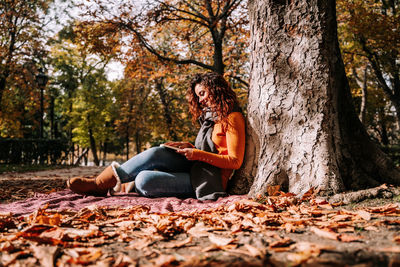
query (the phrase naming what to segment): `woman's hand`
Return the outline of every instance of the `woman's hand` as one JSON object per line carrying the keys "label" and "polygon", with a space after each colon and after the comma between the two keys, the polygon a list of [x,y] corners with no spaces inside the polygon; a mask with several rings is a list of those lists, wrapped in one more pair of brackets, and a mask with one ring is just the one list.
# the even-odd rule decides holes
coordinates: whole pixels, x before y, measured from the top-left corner
{"label": "woman's hand", "polygon": [[165,145],[168,145],[176,147],[180,149],[189,148],[194,148],[194,146],[190,143],[185,141],[181,141],[179,142],[166,142]]}
{"label": "woman's hand", "polygon": [[193,160],[193,149],[191,148],[183,148],[185,149],[180,149],[176,151],[178,153],[184,156],[189,160]]}

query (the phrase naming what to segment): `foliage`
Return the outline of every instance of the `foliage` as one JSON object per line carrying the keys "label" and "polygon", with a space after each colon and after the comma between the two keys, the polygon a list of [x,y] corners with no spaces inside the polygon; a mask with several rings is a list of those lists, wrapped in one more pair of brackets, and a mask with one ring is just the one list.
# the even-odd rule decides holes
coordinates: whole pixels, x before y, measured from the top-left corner
{"label": "foliage", "polygon": [[65,116],[64,129],[68,132],[73,142],[83,147],[90,147],[96,160],[98,148],[110,139],[112,130],[113,112],[113,98],[111,88],[111,83],[107,80],[105,69],[113,54],[111,54],[101,57],[91,52],[92,47],[88,46],[83,40],[81,35],[73,29],[73,24],[60,32],[59,39],[55,43],[52,51],[55,79],[59,91],[60,97],[58,104],[60,105],[59,112]]}
{"label": "foliage", "polygon": [[32,1],[33,0],[21,1],[2,0],[0,3],[0,136],[5,137],[13,137],[32,136],[32,132],[38,127],[39,94],[37,86],[35,82],[35,75],[37,71],[37,66],[46,53],[43,47],[43,17],[52,1],[48,0]]}
{"label": "foliage", "polygon": [[[366,101],[366,112],[367,116],[364,122],[373,137],[386,146],[389,142],[396,143],[398,138],[396,124],[400,122],[400,100],[399,96],[400,90],[399,74],[400,48],[400,4],[396,1],[379,1],[369,0],[365,1],[357,0],[348,1],[340,0],[337,4],[339,38],[341,46],[347,74],[350,79],[350,83],[358,108],[362,98]],[[361,93],[364,86],[366,93]],[[373,20],[373,27],[370,26]]]}

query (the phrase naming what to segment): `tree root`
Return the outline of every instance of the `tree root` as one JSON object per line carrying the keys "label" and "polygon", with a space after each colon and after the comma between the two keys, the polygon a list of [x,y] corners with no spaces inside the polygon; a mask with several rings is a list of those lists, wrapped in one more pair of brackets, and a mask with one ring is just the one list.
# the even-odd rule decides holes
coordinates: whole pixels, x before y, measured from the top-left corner
{"label": "tree root", "polygon": [[397,195],[400,195],[400,188],[398,187],[388,186],[384,183],[383,185],[373,188],[362,190],[352,192],[342,193],[336,194],[328,198],[329,203],[341,203],[345,205],[352,203],[357,203],[362,201],[366,199],[377,198],[391,198]]}

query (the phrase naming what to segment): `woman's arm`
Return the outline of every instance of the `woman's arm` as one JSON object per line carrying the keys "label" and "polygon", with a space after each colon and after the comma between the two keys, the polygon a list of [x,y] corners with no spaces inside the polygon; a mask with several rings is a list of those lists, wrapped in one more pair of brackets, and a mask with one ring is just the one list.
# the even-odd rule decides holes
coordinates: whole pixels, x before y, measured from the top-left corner
{"label": "woman's arm", "polygon": [[221,155],[208,152],[197,149],[183,149],[176,151],[186,156],[190,160],[196,160],[205,162],[220,168],[227,169],[239,169],[243,161],[245,146],[245,122],[242,114],[238,112],[235,112],[228,115],[228,124],[226,134],[227,151],[227,155]]}

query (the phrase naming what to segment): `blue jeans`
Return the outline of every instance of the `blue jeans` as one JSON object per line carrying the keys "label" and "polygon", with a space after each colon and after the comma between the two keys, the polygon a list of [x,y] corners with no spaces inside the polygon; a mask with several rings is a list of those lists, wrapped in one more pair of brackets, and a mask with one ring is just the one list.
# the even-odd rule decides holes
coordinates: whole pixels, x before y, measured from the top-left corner
{"label": "blue jeans", "polygon": [[121,165],[120,167],[116,168],[117,173],[121,180],[121,183],[125,183],[135,181],[136,191],[140,194],[147,197],[167,197],[171,196],[183,198],[196,197],[190,181],[190,170],[192,163],[183,156],[170,149],[163,147],[153,147],[136,155]]}

